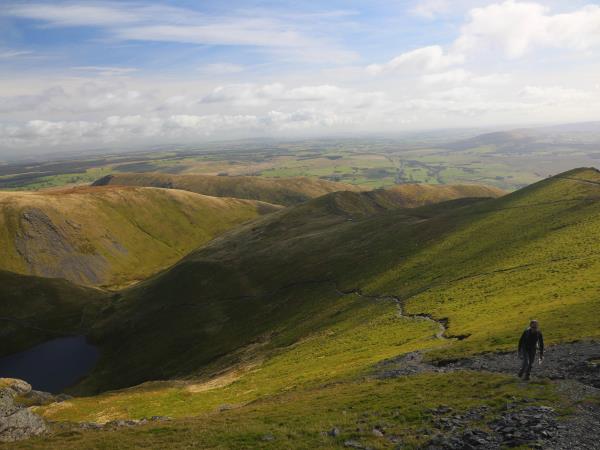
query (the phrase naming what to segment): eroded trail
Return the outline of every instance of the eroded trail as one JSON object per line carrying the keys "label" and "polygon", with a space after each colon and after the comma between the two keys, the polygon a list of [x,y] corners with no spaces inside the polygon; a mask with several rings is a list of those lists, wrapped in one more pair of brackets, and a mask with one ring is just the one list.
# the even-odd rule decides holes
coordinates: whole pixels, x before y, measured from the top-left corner
{"label": "eroded trail", "polygon": [[404,312],[402,300],[398,296],[388,295],[365,294],[359,288],[346,291],[339,289],[338,285],[334,281],[336,292],[341,295],[355,295],[369,300],[382,301],[393,301],[397,304],[399,318],[400,317],[430,321],[434,323],[439,329],[435,335],[436,339],[449,340],[453,337],[446,337],[447,327],[447,319],[434,319],[431,315],[422,313],[412,314],[407,314]]}

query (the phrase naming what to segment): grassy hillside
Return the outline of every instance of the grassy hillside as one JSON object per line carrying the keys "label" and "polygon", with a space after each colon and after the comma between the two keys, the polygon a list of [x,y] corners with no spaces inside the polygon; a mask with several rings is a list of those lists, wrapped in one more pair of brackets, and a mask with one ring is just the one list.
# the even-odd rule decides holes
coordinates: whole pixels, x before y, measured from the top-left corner
{"label": "grassy hillside", "polygon": [[301,203],[328,193],[342,190],[357,191],[361,189],[353,185],[303,177],[293,178],[271,179],[259,177],[239,176],[230,177],[226,176],[192,175],[174,175],[158,173],[120,173],[108,175],[92,183],[97,186],[108,185],[146,186],[179,189],[219,197],[230,197],[257,200],[287,206]]}
{"label": "grassy hillside", "polygon": [[33,192],[0,192],[0,246],[3,252],[0,269],[25,274],[64,278],[80,284],[115,287],[143,279],[173,263],[190,251],[230,228],[267,212],[274,211],[276,207],[260,202],[210,197],[182,191],[150,188],[115,187],[84,187],[75,189]]}
{"label": "grassy hillside", "polygon": [[[47,438],[38,438],[13,445],[9,448],[43,449],[152,448],[190,448],[223,449],[253,448],[270,449],[290,448],[299,449],[319,449],[348,448],[347,441],[351,440],[374,449],[395,449],[400,441],[403,447],[411,449],[421,448],[436,431],[432,425],[433,417],[432,410],[442,405],[462,414],[474,408],[488,407],[487,417],[496,417],[509,402],[550,405],[560,410],[565,404],[548,383],[520,383],[507,376],[469,372],[442,374],[429,374],[385,380],[362,379],[344,383],[332,383],[308,389],[291,389],[281,394],[244,405],[223,405],[219,408],[166,422],[151,422],[143,426],[125,427],[107,432],[72,430],[64,431]],[[182,390],[177,396],[173,393],[172,400],[183,404],[203,394]],[[106,395],[97,400],[108,403],[118,397]],[[385,429],[385,437],[378,437],[373,433],[373,429]],[[145,397],[154,399],[152,388],[146,388]],[[327,435],[334,428],[340,431],[338,436]],[[68,410],[70,402],[62,403]]]}
{"label": "grassy hillside", "polygon": [[[445,404],[459,411],[484,404],[494,413],[524,397],[560,408],[566,406],[548,382],[523,384],[508,376],[466,372],[420,375],[390,379],[372,378],[376,362],[419,349],[429,358],[443,359],[483,352],[512,349],[522,329],[533,316],[539,318],[548,344],[600,337],[596,311],[600,306],[596,284],[600,271],[600,255],[596,241],[600,223],[600,173],[591,169],[577,169],[497,199],[462,199],[410,209],[382,201],[371,193],[335,193],[262,218],[219,237],[164,272],[128,290],[114,306],[114,311],[96,322],[92,335],[104,352],[99,366],[78,389],[90,392],[134,384],[145,380],[178,378],[44,407],[40,411],[50,419],[104,421],[118,418],[168,415],[182,420],[100,435],[124,446],[199,443],[208,448],[255,447],[327,448],[342,445],[345,439],[356,438],[376,448],[392,448],[392,442],[379,439],[370,431],[378,425],[400,435],[409,447],[423,443],[421,428],[431,420],[430,408]],[[56,448],[99,445],[99,435],[81,433],[55,437]],[[427,313],[449,320],[447,335],[462,339],[438,339],[438,324],[421,317],[399,315],[397,298],[404,313]],[[342,435],[333,439],[320,433],[334,426],[342,427]]]}
{"label": "grassy hillside", "polygon": [[[549,342],[597,335],[597,326],[588,314],[595,304],[572,279],[576,270],[578,280],[596,276],[592,239],[597,222],[597,185],[555,177],[500,199],[461,200],[413,209],[386,208],[366,194],[339,193],[326,196],[300,206],[275,213],[216,240],[185,258],[170,270],[124,293],[124,300],[115,315],[97,327],[96,335],[107,353],[98,371],[87,382],[92,389],[139,383],[144,380],[185,375],[203,369],[226,355],[223,364],[240,359],[231,353],[255,342],[267,342],[261,350],[280,348],[321,327],[326,319],[320,317],[335,298],[341,298],[332,287],[334,282],[342,291],[359,287],[371,293],[399,296],[411,312],[430,312],[450,319],[450,334],[471,336],[442,351],[448,353],[506,349],[531,315],[552,311],[556,315],[551,324],[557,328]],[[440,294],[444,286],[454,287],[455,280],[472,285],[471,290],[449,301]],[[504,303],[515,306],[505,310],[511,321],[497,320],[485,299],[493,298],[495,312]],[[495,277],[511,277],[515,266],[540,268],[517,271],[522,280],[494,285]],[[571,314],[582,317],[577,326],[560,320],[560,308],[568,308]],[[582,170],[576,175],[600,180],[598,172]],[[136,349],[148,341],[154,342],[151,352],[138,353]],[[555,264],[571,264],[572,270],[563,269],[555,274]],[[298,321],[298,316],[316,318],[308,322]],[[155,360],[169,361],[156,367]],[[571,261],[587,261],[584,267]],[[521,285],[521,296],[514,291]],[[543,274],[553,279],[549,284]]]}
{"label": "grassy hillside", "polygon": [[0,356],[19,351],[46,340],[60,336],[72,334],[84,334],[102,311],[106,311],[110,306],[110,299],[109,295],[97,289],[81,287],[60,279],[48,279],[0,271],[0,342]]}
{"label": "grassy hillside", "polygon": [[600,329],[594,315],[599,305],[594,281],[600,273],[600,251],[595,238],[600,228],[600,173],[592,169],[578,169],[540,182],[505,197],[468,209],[458,220],[456,229],[417,251],[402,264],[391,268],[371,280],[366,289],[378,292],[393,292],[405,298],[408,311],[424,312],[449,319],[449,334],[469,336],[443,352],[442,357],[492,350],[513,349],[515,335],[530,318],[537,317],[549,331],[547,340],[551,343],[600,336]]}
{"label": "grassy hillside", "polygon": [[412,184],[400,184],[386,189],[385,193],[398,200],[400,205],[408,208],[421,206],[462,198],[497,198],[507,193],[499,188],[489,186],[472,184],[446,185]]}

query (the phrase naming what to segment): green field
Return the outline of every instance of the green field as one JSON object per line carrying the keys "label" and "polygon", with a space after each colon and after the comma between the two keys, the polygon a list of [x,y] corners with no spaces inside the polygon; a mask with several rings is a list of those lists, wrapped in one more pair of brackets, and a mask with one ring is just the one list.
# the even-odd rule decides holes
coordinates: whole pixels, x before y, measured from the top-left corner
{"label": "green field", "polygon": [[89,183],[107,174],[129,172],[138,173],[157,172],[167,174],[197,174],[231,176],[247,175],[273,178],[308,177],[354,184],[371,189],[406,183],[453,184],[470,183],[487,184],[511,191],[576,166],[593,166],[600,156],[600,144],[597,137],[549,134],[534,130],[522,137],[522,133],[462,134],[470,139],[457,140],[457,133],[405,138],[320,139],[295,141],[232,141],[187,148],[174,147],[152,152],[114,153],[100,154],[94,157],[59,158],[37,163],[12,162],[0,166],[0,189],[37,189]]}

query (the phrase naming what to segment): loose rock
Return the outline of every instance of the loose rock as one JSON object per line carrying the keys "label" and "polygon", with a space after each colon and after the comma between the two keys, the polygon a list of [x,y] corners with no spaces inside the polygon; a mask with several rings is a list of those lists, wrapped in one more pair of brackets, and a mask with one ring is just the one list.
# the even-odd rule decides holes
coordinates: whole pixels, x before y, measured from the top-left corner
{"label": "loose rock", "polygon": [[0,378],[0,442],[12,442],[24,439],[45,433],[47,429],[46,425],[42,418],[32,412],[27,408],[23,406],[15,404],[15,397],[18,395],[25,395],[31,391],[31,386],[27,383],[21,380],[13,379]]}

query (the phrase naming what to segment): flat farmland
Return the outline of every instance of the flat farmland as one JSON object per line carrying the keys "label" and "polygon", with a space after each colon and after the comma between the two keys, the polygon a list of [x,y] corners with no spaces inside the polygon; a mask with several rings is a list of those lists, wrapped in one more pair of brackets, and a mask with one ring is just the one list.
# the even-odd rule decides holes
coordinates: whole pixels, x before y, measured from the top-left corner
{"label": "flat farmland", "polygon": [[132,172],[136,173],[155,172],[173,174],[198,174],[228,176],[256,176],[272,178],[308,177],[354,184],[373,189],[406,183],[444,184],[467,183],[487,184],[512,191],[574,166],[594,166],[600,157],[600,146],[590,142],[583,145],[577,143],[563,144],[550,141],[525,145],[520,142],[503,141],[493,144],[473,138],[459,143],[447,143],[393,139],[331,139],[273,142],[269,141],[244,141],[206,145],[195,148],[172,148],[131,153],[100,154],[93,157],[62,158],[41,162],[12,162],[0,163],[0,189],[32,190],[86,184],[111,173]]}

